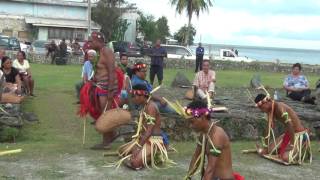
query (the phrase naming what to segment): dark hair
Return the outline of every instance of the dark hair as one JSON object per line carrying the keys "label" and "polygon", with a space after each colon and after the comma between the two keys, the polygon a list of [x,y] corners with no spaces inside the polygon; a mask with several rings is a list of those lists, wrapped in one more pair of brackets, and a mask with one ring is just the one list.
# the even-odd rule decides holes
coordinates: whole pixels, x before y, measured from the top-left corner
{"label": "dark hair", "polygon": [[[132,89],[133,90],[139,90],[148,91],[147,86],[143,84],[137,84],[133,86]],[[148,97],[150,96],[146,96],[144,97]]]}
{"label": "dark hair", "polygon": [[6,56],[4,56],[1,61],[2,61],[1,66],[3,68],[4,63],[9,60],[10,60],[10,57]]}
{"label": "dark hair", "polygon": [[[193,101],[187,105],[187,108],[196,109],[208,108],[207,107],[207,103],[205,101],[201,100],[195,100]],[[211,116],[209,115],[211,114],[207,115],[207,117],[209,120]]]}
{"label": "dark hair", "polygon": [[17,55],[18,54],[21,53],[24,59],[26,59],[26,55],[24,51],[18,51]]}
{"label": "dark hair", "polygon": [[121,53],[120,58],[121,61],[122,57],[127,57],[128,59],[128,55],[125,53]]}
{"label": "dark hair", "polygon": [[257,103],[264,99],[266,96],[265,94],[258,94],[255,99],[255,101],[254,99],[255,103]]}
{"label": "dark hair", "polygon": [[298,67],[301,72],[302,67],[300,63],[295,63],[294,65],[293,63],[292,69],[295,69],[293,68]]}

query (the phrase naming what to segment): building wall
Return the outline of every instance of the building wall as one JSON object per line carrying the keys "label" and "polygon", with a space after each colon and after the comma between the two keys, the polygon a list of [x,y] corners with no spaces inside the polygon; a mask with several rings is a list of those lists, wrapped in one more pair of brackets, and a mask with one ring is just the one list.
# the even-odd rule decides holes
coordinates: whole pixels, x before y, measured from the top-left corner
{"label": "building wall", "polygon": [[87,7],[75,6],[65,6],[61,5],[45,4],[36,4],[19,2],[5,1],[0,1],[0,14],[6,14],[19,16],[32,16],[36,17],[57,18],[72,19],[87,20]]}
{"label": "building wall", "polygon": [[136,27],[137,29],[137,20],[139,16],[136,11],[130,11],[126,13],[125,12],[122,16],[122,19],[126,19],[129,24],[130,24],[126,32],[125,31],[125,35],[124,40],[127,41],[131,42],[135,42],[137,34]]}
{"label": "building wall", "polygon": [[0,33],[10,36],[18,37],[19,39],[24,41],[29,39],[31,37],[28,35],[26,38],[23,34],[25,33],[30,34],[30,30],[23,17],[14,16],[0,15]]}

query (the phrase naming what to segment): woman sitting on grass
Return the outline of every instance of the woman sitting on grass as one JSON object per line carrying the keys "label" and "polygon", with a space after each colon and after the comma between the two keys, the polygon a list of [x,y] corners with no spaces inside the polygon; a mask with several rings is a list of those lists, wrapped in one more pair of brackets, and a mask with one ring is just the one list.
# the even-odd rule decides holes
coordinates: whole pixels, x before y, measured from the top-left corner
{"label": "woman sitting on grass", "polygon": [[22,81],[23,81],[25,88],[26,86],[26,91],[27,95],[34,96],[33,92],[34,86],[34,80],[33,80],[31,75],[30,66],[28,60],[26,60],[26,57],[25,52],[21,51],[20,50],[17,54],[17,59],[13,61],[13,62],[12,66],[18,70]]}
{"label": "woman sitting on grass", "polygon": [[21,87],[21,81],[18,70],[12,67],[12,63],[10,58],[6,56],[2,58],[1,72],[2,70],[3,74],[1,77],[1,88],[3,88],[3,92],[4,92],[1,97],[1,103],[21,103],[24,97],[20,95],[22,94]]}

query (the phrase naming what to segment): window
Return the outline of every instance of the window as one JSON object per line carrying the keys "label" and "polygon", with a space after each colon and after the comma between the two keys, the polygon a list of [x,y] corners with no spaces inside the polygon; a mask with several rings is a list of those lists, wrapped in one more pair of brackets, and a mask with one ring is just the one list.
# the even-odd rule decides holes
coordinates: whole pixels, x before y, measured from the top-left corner
{"label": "window", "polygon": [[5,37],[1,37],[0,35],[0,46],[8,46],[9,42],[9,39]]}
{"label": "window", "polygon": [[22,39],[27,39],[28,37],[28,32],[26,31],[19,31],[18,33],[18,37]]}
{"label": "window", "polygon": [[13,30],[9,29],[6,29],[2,30],[3,35],[9,36],[9,37],[13,36]]}
{"label": "window", "polygon": [[69,28],[49,28],[48,33],[48,38],[51,39],[63,39],[61,38],[70,39],[74,39],[73,34],[74,36],[74,30]]}
{"label": "window", "polygon": [[176,49],[174,47],[166,46],[165,47],[165,48],[167,52],[167,54],[176,54]]}
{"label": "window", "polygon": [[178,48],[177,51],[176,55],[177,54],[178,55],[189,56],[190,54],[186,49],[182,48]]}

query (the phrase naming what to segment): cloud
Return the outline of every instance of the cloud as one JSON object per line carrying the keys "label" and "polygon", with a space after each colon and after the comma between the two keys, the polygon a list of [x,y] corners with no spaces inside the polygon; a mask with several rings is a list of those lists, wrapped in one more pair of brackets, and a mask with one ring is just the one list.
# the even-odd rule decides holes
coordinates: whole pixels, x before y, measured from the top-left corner
{"label": "cloud", "polygon": [[[247,45],[274,46],[293,47],[300,46],[303,48],[312,48],[319,47],[320,43],[320,25],[319,21],[320,17],[320,0],[232,0],[215,0],[214,4],[209,13],[205,12],[201,14],[199,19],[194,17],[192,22],[197,30],[197,34],[195,38],[196,42],[200,41],[210,43],[217,43]],[[180,15],[176,13],[174,8],[169,3],[169,1],[149,0],[131,0],[137,3],[137,7],[147,14],[152,14],[156,17],[164,16],[168,17],[170,29],[172,34],[178,30],[182,26],[188,22],[185,14]]]}
{"label": "cloud", "polygon": [[291,14],[316,15],[320,15],[320,11],[319,10],[320,6],[320,2],[317,0],[225,0],[221,1],[213,1],[215,2],[215,6],[220,7],[226,8],[239,11],[244,11],[249,12],[253,14],[259,14],[257,15],[268,14],[278,15]]}

